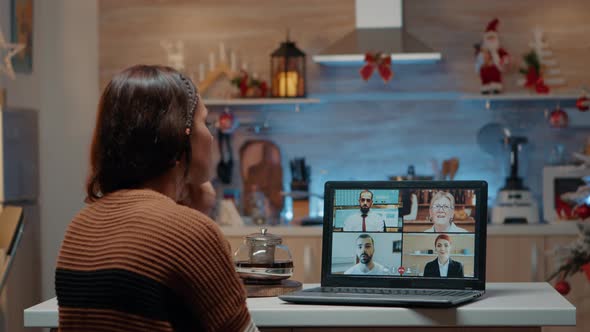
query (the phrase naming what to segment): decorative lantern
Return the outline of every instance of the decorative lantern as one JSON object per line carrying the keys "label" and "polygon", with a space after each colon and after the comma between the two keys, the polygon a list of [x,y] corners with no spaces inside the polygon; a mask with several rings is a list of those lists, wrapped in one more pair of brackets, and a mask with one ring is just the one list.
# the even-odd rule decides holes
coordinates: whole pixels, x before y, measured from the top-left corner
{"label": "decorative lantern", "polygon": [[280,47],[271,54],[271,92],[272,97],[288,98],[301,97],[306,97],[306,72],[305,68],[306,62],[304,52],[297,48],[294,42],[290,41],[287,34],[287,40],[281,43]]}

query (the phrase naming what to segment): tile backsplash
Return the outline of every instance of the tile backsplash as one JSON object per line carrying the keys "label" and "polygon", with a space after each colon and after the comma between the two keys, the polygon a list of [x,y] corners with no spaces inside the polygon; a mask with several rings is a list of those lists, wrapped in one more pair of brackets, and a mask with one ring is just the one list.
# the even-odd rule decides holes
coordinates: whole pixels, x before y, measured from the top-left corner
{"label": "tile backsplash", "polygon": [[[291,175],[288,166],[289,159],[303,156],[312,168],[311,192],[322,194],[324,182],[328,180],[387,180],[389,176],[405,174],[409,165],[415,165],[416,175],[433,175],[433,160],[440,166],[443,160],[456,157],[461,161],[455,180],[486,180],[489,184],[489,196],[491,205],[509,172],[509,147],[502,144],[500,132],[496,137],[482,134],[482,127],[496,124],[509,130],[513,136],[526,136],[529,143],[522,146],[519,156],[519,173],[540,204],[542,200],[542,166],[559,161],[554,151],[562,149],[561,160],[571,161],[571,152],[582,150],[590,133],[590,114],[579,113],[571,100],[559,103],[576,120],[581,118],[586,121],[572,123],[571,127],[563,129],[551,128],[546,119],[546,111],[557,107],[557,101],[491,101],[490,109],[486,109],[484,100],[465,100],[449,98],[434,100],[426,93],[413,94],[413,100],[396,100],[405,96],[404,91],[393,91],[392,87],[403,85],[403,79],[385,85],[374,78],[367,84],[358,79],[356,90],[351,82],[356,70],[322,68],[316,82],[309,90],[325,92],[313,95],[320,97],[330,95],[321,104],[302,105],[297,113],[295,106],[233,107],[233,111],[243,125],[234,136],[234,154],[246,140],[263,138],[274,141],[281,148],[284,173],[284,186],[287,191]],[[257,133],[250,128],[252,123],[267,124],[268,128]],[[334,76],[342,75],[332,71],[348,71],[348,79],[332,80]],[[313,200],[311,212],[319,213],[322,205]],[[236,168],[234,182],[240,185],[239,173]],[[212,117],[224,108],[211,108]],[[328,93],[331,84],[336,92]]]}

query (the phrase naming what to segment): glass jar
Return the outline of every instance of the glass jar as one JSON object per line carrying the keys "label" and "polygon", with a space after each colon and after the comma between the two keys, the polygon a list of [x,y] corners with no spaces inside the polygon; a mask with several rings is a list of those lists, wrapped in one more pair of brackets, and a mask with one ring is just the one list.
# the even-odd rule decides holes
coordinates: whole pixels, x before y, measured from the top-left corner
{"label": "glass jar", "polygon": [[290,251],[287,247],[282,244],[282,237],[268,233],[266,228],[262,228],[260,233],[254,233],[247,236],[242,244],[234,254],[234,262],[236,270],[241,278],[247,283],[279,283],[281,280],[290,278],[293,273],[293,263]]}

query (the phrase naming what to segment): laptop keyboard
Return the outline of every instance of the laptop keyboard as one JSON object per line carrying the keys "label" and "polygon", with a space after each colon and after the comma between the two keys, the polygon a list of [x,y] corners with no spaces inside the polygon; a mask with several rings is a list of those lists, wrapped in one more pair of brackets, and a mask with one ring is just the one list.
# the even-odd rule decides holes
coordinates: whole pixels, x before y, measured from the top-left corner
{"label": "laptop keyboard", "polygon": [[471,291],[449,290],[434,290],[412,289],[403,289],[381,288],[369,288],[347,287],[322,287],[304,290],[304,291],[309,292],[334,293],[345,294],[369,294],[392,295],[422,296],[465,296],[473,294]]}

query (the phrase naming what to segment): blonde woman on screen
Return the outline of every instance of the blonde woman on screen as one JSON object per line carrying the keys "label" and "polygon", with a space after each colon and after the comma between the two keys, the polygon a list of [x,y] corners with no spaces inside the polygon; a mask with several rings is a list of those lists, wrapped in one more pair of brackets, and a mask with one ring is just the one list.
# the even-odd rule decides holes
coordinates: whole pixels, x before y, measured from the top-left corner
{"label": "blonde woman on screen", "polygon": [[442,191],[438,191],[433,196],[430,203],[429,216],[433,226],[424,231],[427,232],[443,232],[447,233],[460,232],[467,232],[467,230],[459,227],[453,222],[455,202],[453,195],[447,192]]}

